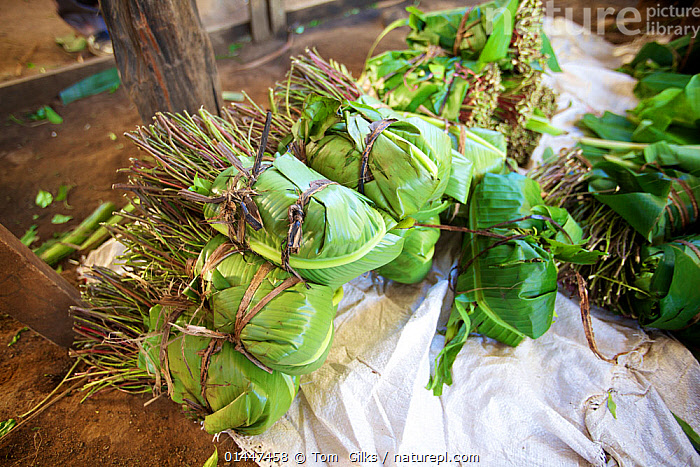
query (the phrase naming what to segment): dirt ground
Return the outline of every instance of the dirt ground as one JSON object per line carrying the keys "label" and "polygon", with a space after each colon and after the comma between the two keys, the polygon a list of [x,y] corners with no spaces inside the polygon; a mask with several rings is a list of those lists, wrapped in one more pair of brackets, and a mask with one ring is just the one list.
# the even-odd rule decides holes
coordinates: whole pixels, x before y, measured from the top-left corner
{"label": "dirt ground", "polygon": [[[127,181],[117,170],[128,165],[130,157],[138,157],[138,153],[123,135],[141,123],[138,114],[122,88],[112,94],[106,93],[62,106],[58,100],[48,102],[64,119],[63,124],[19,125],[0,114],[0,222],[19,238],[33,225],[38,225],[39,244],[55,233],[73,228],[103,201],[111,200],[119,206],[125,205],[122,193],[112,190],[112,184]],[[144,408],[148,395],[131,395],[114,391],[100,393],[81,403],[84,393],[76,389],[0,441],[0,465],[16,466],[85,465],[201,466],[217,446],[220,456],[219,465],[234,465],[223,460],[224,452],[237,450],[230,438],[222,436],[217,442],[181,414],[179,407],[166,399],[160,399]],[[357,76],[370,46],[383,27],[404,13],[405,4],[382,2],[377,7],[335,19],[328,19],[294,37],[292,48],[279,58],[247,71],[237,70],[240,64],[275,51],[285,44],[281,41],[257,45],[245,44],[237,58],[217,61],[222,89],[232,91],[244,90],[258,102],[264,102],[269,87],[283,77],[288,65],[287,57],[302,53],[306,47],[315,47],[321,55],[344,63]],[[7,345],[24,326],[8,316],[0,315],[0,421],[18,417],[32,409],[54,389],[74,363],[67,351],[50,343],[32,331],[23,332],[16,344]],[[0,82],[80,61],[80,54],[69,54],[55,45],[53,38],[71,31],[56,15],[50,0],[0,0]],[[60,185],[72,185],[66,203],[55,203],[43,209],[34,204],[35,196],[40,189],[56,194]],[[402,32],[398,31],[384,39],[378,50],[402,47]],[[456,1],[425,1],[421,7],[429,10],[464,4]],[[75,283],[75,261],[63,261],[64,277]],[[54,214],[70,215],[74,218],[62,226],[50,223]],[[19,117],[37,109],[20,109],[14,116]]]}

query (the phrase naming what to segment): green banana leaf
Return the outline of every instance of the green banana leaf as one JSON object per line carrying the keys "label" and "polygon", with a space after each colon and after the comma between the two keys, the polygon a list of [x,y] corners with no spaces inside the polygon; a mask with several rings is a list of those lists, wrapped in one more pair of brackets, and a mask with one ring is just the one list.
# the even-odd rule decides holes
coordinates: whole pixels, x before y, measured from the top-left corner
{"label": "green banana leaf", "polygon": [[[401,283],[410,284],[422,281],[431,269],[435,246],[440,236],[440,230],[436,228],[414,226],[407,229],[397,228],[391,231],[404,238],[404,246],[400,255],[394,260],[378,269],[377,273],[386,278]],[[440,225],[439,215],[434,215],[425,219],[420,219],[423,224]]]}
{"label": "green banana leaf", "polygon": [[485,233],[469,233],[465,234],[453,308],[448,325],[445,347],[438,356],[435,372],[428,386],[437,394],[441,393],[443,384],[451,384],[450,367],[470,332],[476,332],[508,345],[517,346],[525,337],[538,338],[548,330],[552,322],[557,290],[557,260],[572,260],[587,263],[597,260],[599,253],[585,251],[580,227],[564,209],[545,206],[540,194],[540,187],[536,182],[517,173],[501,174],[487,173],[476,187],[469,205],[469,230]]}
{"label": "green banana leaf", "polygon": [[650,120],[654,128],[664,132],[672,124],[697,130],[700,119],[700,74],[692,77],[684,88],[668,88],[651,97],[642,100],[631,113],[640,120]]}
{"label": "green banana leaf", "polygon": [[[479,321],[472,316],[472,329],[490,337],[501,340],[504,330],[511,331],[506,344],[517,345],[524,335],[536,339],[549,329],[552,320],[557,288],[557,270],[553,256],[537,244],[520,239],[496,246],[497,241],[489,237],[465,239],[463,262],[472,264],[457,280],[457,293],[465,291],[479,312]],[[480,326],[487,321],[495,328],[486,330]]]}
{"label": "green banana leaf", "polygon": [[[313,194],[304,210],[303,233],[299,252],[290,254],[289,265],[305,279],[336,289],[361,274],[379,267],[389,262],[399,255],[403,242],[402,238],[387,233],[385,220],[380,213],[371,206],[365,197],[354,191],[337,184],[331,184]],[[275,158],[271,166],[262,172],[252,187],[256,193],[252,198],[259,212],[263,228],[256,231],[251,225],[246,224],[245,240],[253,251],[277,265],[282,265],[282,249],[287,240],[289,226],[288,210],[309,187],[312,182],[325,179],[290,154],[284,154]],[[242,189],[246,187],[247,180],[245,176],[236,180],[238,169],[231,167],[220,173],[212,184],[211,195],[220,196],[232,188]],[[218,220],[220,204],[207,204],[204,211],[212,226],[221,233],[229,235],[229,226]]]}
{"label": "green banana leaf", "polygon": [[[376,108],[383,118],[390,118],[396,114],[407,116],[414,116],[447,133],[450,138],[452,149],[452,161],[450,175],[444,194],[463,204],[467,203],[473,182],[479,182],[485,173],[498,173],[504,170],[507,151],[507,143],[503,134],[497,131],[475,127],[469,128],[461,124],[448,123],[443,119],[405,112],[388,111],[382,108]],[[375,100],[364,95],[360,100],[368,105],[380,107]]]}
{"label": "green banana leaf", "polygon": [[[607,112],[601,117],[590,114],[586,114],[582,120],[583,125],[590,129],[603,139],[618,141],[646,143],[652,143],[664,141],[670,144],[685,145],[700,144],[700,137],[698,131],[700,119],[700,74],[688,78],[687,82],[683,87],[667,84],[668,78],[662,77],[665,87],[654,94],[641,99],[636,108],[630,111],[628,117],[617,115]],[[658,77],[658,75],[650,75],[648,79]]]}
{"label": "green banana leaf", "polygon": [[700,179],[686,173],[669,169],[661,170],[654,166],[634,162],[610,155],[594,166],[589,182],[589,191],[595,194],[596,199],[607,205],[622,217],[650,243],[659,243],[685,230],[687,226],[696,222],[698,216],[697,201],[700,197]]}
{"label": "green banana leaf", "polygon": [[[463,204],[467,204],[473,184],[478,183],[485,173],[499,173],[504,169],[507,151],[507,145],[505,137],[497,131],[474,127],[468,129],[463,125],[450,125],[447,130],[452,142],[452,170],[445,194]],[[439,125],[433,118],[428,120]],[[440,123],[444,126],[444,120]]]}
{"label": "green banana leaf", "polygon": [[697,326],[697,317],[700,312],[700,235],[680,238],[658,246],[645,246],[642,250],[642,266],[634,285],[639,289],[632,301],[632,310],[639,318],[639,323],[646,327],[673,330],[679,330],[693,325]]}
{"label": "green banana leaf", "polygon": [[651,97],[669,88],[677,88],[682,89],[686,87],[692,76],[667,72],[653,72],[641,78],[635,86],[634,91],[635,96],[642,99]]}
{"label": "green banana leaf", "polygon": [[[298,283],[279,292],[241,329],[240,340],[246,351],[267,367],[294,375],[309,373],[321,366],[330,348],[333,335],[333,320],[336,310],[333,301],[334,290],[329,287],[311,283]],[[213,315],[213,331],[233,334],[238,319],[237,314],[240,306],[256,273],[266,261],[255,254],[235,252],[231,244],[229,254],[213,266],[208,266],[206,273],[212,285],[208,301]],[[292,275],[278,267],[273,267],[252,295],[244,313],[248,312]],[[202,261],[198,261],[194,272],[201,263],[203,268],[213,251],[227,240],[221,235],[213,239],[202,252]]]}
{"label": "green banana leaf", "polygon": [[426,389],[432,390],[434,395],[438,396],[442,395],[443,387],[444,384],[451,385],[453,381],[452,378],[451,369],[457,356],[466,342],[471,328],[471,322],[467,308],[471,308],[465,294],[456,295],[453,305],[446,327],[444,348],[439,353],[436,359],[434,367],[434,374],[431,375]]}
{"label": "green banana leaf", "polygon": [[[173,384],[172,400],[190,409],[196,407],[200,413],[204,413],[204,429],[209,433],[217,433],[229,429],[247,435],[254,435],[262,433],[276,422],[289,409],[298,389],[299,378],[276,371],[268,373],[254,365],[229,342],[223,341],[219,350],[212,353],[203,369],[203,361],[207,359],[207,350],[213,342],[207,338],[186,335],[181,338],[173,340],[167,347],[167,356]],[[205,387],[201,388],[204,380]]]}
{"label": "green banana leaf", "polygon": [[440,130],[418,118],[406,118],[394,113],[395,121],[387,120],[376,110],[362,103],[350,103],[341,120],[337,116],[342,103],[320,96],[310,95],[301,118],[294,128],[297,138],[304,142],[307,165],[330,179],[352,189],[359,189],[362,155],[366,148],[369,135],[383,122],[385,127],[374,141],[367,159],[367,175],[374,177],[363,184],[364,193],[380,209],[384,210],[397,220],[413,215],[425,205],[442,197],[448,182],[451,165],[450,142],[448,137]]}
{"label": "green banana leaf", "polygon": [[[423,120],[432,126],[449,135],[452,147],[452,161],[450,175],[444,194],[461,203],[466,204],[472,187],[472,178],[479,182],[485,173],[499,173],[504,169],[507,151],[507,142],[503,134],[497,131],[475,127],[468,128],[461,124],[449,123],[445,120],[409,112],[399,112],[382,106],[381,102],[369,96],[363,96],[358,99],[358,104],[363,104],[362,109],[366,111],[368,106],[382,118],[412,117]],[[426,209],[422,208],[421,212],[422,216]]]}

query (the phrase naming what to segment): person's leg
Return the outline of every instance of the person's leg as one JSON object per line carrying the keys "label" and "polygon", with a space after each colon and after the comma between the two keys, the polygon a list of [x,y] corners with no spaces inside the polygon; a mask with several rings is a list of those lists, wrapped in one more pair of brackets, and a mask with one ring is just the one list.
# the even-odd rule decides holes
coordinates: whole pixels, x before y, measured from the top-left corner
{"label": "person's leg", "polygon": [[90,36],[107,29],[100,13],[98,1],[62,0],[55,0],[57,8],[57,12],[63,20],[81,34],[85,36]]}
{"label": "person's leg", "polygon": [[112,54],[112,46],[108,31],[100,12],[98,0],[55,0],[57,12],[62,19],[82,35],[86,36],[88,41],[88,46],[93,54],[97,55]]}

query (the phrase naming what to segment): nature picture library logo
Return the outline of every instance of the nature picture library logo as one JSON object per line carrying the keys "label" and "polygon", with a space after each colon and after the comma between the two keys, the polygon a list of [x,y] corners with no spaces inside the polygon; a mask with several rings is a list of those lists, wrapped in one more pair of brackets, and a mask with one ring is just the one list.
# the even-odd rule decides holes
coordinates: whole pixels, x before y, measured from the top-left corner
{"label": "nature picture library logo", "polygon": [[[657,3],[653,6],[627,7],[617,10],[612,7],[600,8],[585,8],[581,9],[583,33],[603,35],[606,29],[606,25],[612,20],[621,33],[627,35],[636,35],[643,34],[684,36],[689,35],[696,38],[700,29],[700,6],[679,6],[666,3]],[[554,5],[554,0],[547,0],[544,8],[546,16],[560,16],[562,12],[566,19],[573,22],[576,16],[573,7],[562,8]],[[566,32],[570,34],[582,34],[581,30]]]}

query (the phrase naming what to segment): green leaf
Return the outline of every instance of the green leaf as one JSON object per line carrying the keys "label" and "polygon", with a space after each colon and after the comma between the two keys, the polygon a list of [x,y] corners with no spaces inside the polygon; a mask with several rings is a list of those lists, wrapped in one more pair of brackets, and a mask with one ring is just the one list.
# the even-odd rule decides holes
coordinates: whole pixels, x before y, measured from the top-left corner
{"label": "green leaf", "polygon": [[430,378],[429,382],[426,389],[432,390],[434,395],[438,396],[442,395],[443,387],[444,384],[451,385],[452,381],[451,369],[458,354],[466,342],[471,328],[471,322],[468,314],[466,308],[473,306],[466,300],[464,295],[459,295],[455,299],[447,325],[444,348],[439,353],[436,358],[434,374]]}
{"label": "green leaf", "polygon": [[55,112],[52,108],[48,106],[44,106],[45,114],[48,121],[53,124],[59,124],[63,123],[63,118]]}
{"label": "green leaf", "polygon": [[681,427],[696,451],[700,452],[700,436],[689,424],[679,417],[674,413],[672,414]]}
{"label": "green leaf", "polygon": [[562,72],[554,51],[550,41],[548,37],[543,30],[539,32],[542,39],[542,50],[543,54],[547,57],[547,65],[550,70],[554,72]]}
{"label": "green leaf", "polygon": [[55,37],[55,42],[60,45],[68,52],[72,53],[81,51],[86,49],[87,45],[87,40],[82,36],[77,36],[72,33],[62,36]]}
{"label": "green leaf", "polygon": [[689,75],[684,75],[676,73],[660,72],[654,72],[640,79],[634,89],[635,96],[641,99],[651,97],[669,88],[677,88],[684,89],[692,77]]}
{"label": "green leaf", "polygon": [[316,98],[308,100],[304,108],[304,115],[295,128],[299,139],[309,142],[306,147],[307,164],[324,176],[349,188],[358,189],[362,155],[367,146],[367,139],[381,123],[386,125],[373,142],[368,154],[367,168],[373,179],[364,182],[364,193],[380,209],[388,212],[396,221],[415,214],[427,204],[442,197],[448,183],[452,160],[450,139],[442,130],[420,118],[403,116],[397,112],[372,108],[368,100],[350,103],[351,108],[343,113],[344,126],[338,125],[337,111],[341,102],[329,99]]}
{"label": "green leaf", "polygon": [[[391,232],[404,238],[404,245],[401,254],[391,262],[377,269],[377,273],[388,279],[407,284],[421,282],[430,271],[436,244],[440,236],[440,229],[420,226],[408,228],[399,228],[400,224]],[[424,223],[435,225],[441,224],[438,214],[424,220]]]}
{"label": "green leaf", "polygon": [[62,184],[59,188],[57,194],[55,198],[55,201],[65,201],[69,192],[74,186],[75,185],[64,185]]}
{"label": "green leaf", "polygon": [[485,29],[489,37],[478,59],[480,63],[496,62],[506,57],[510,45],[513,32],[515,18],[518,7],[518,0],[495,0],[492,8],[486,8],[484,13],[486,21]]}
{"label": "green leaf", "polygon": [[211,193],[212,182],[208,180],[200,178],[199,176],[195,175],[194,180],[194,184],[188,188],[188,190],[200,194],[207,196]]}
{"label": "green leaf", "polygon": [[607,403],[607,407],[610,412],[615,419],[617,419],[616,412],[616,405],[612,397],[612,392],[608,392]]}
{"label": "green leaf", "polygon": [[676,239],[672,242],[656,246],[645,246],[642,250],[642,273],[635,282],[635,286],[644,292],[632,297],[634,308],[639,316],[640,324],[654,328],[674,330],[683,329],[691,323],[700,308],[700,259],[697,254],[700,247],[700,235],[694,235]]}
{"label": "green leaf", "polygon": [[29,330],[29,328],[27,327],[23,327],[16,333],[10,341],[7,346],[9,347],[15,344],[20,339],[21,333]]}
{"label": "green leaf", "polygon": [[[332,303],[334,288],[311,283],[298,283],[283,290],[271,298],[267,295],[293,275],[280,268],[273,268],[252,295],[248,311],[264,299],[269,299],[266,305],[243,327],[240,338],[247,351],[268,367],[292,375],[305,374],[315,370],[323,363],[330,348],[334,332],[332,322],[335,315],[335,308]],[[253,253],[229,255],[216,268],[231,286],[211,295],[210,306],[215,311],[213,325],[220,332],[233,332],[237,319],[238,310],[255,274],[266,261]]]}
{"label": "green leaf", "polygon": [[35,204],[41,208],[45,208],[49,206],[53,201],[53,195],[46,191],[40,190],[37,195],[35,200]]}
{"label": "green leaf", "polygon": [[607,140],[624,141],[629,142],[633,141],[632,135],[637,126],[623,116],[617,115],[610,112],[606,111],[602,117],[597,117],[592,114],[585,114],[581,123],[593,131],[601,138]]}
{"label": "green leaf", "polygon": [[37,227],[39,227],[35,224],[30,226],[30,227],[19,240],[25,245],[29,247],[38,237],[36,231],[37,233]]}
{"label": "green leaf", "polygon": [[53,224],[62,224],[66,223],[72,219],[73,217],[68,215],[56,214],[55,214],[51,220],[52,225]]}
{"label": "green leaf", "polygon": [[13,419],[9,419],[2,422],[0,422],[0,438],[1,438],[8,434],[17,424],[17,422]]}
{"label": "green leaf", "polygon": [[[696,200],[700,195],[700,180],[696,177],[683,173],[676,173],[669,169],[662,171],[655,167],[643,166],[643,159],[637,156],[635,161],[630,159],[629,155],[621,157],[608,155],[601,161],[596,163],[589,179],[589,191],[593,193],[597,199],[612,209],[622,217],[638,232],[651,243],[659,243],[684,230],[683,215],[679,210],[690,213],[695,212]],[[670,196],[675,192],[678,196]]]}
{"label": "green leaf", "polygon": [[[461,264],[463,269],[457,280],[457,293],[465,293],[474,304],[472,318],[472,331],[480,332],[510,345],[517,345],[524,335],[533,338],[541,336],[551,324],[557,287],[557,272],[553,256],[539,245],[532,236],[507,241],[481,235],[466,234]],[[530,215],[534,206],[542,204],[539,187],[536,182],[516,173],[506,175],[486,174],[482,182],[476,188],[469,210],[469,227],[473,230],[479,230]],[[512,224],[510,228],[541,230],[544,223],[538,220],[525,220]],[[507,237],[523,233],[507,228],[490,229]]]}
{"label": "green leaf", "polygon": [[218,451],[216,447],[213,453],[204,464],[203,467],[216,467],[218,464]]}
{"label": "green leaf", "polygon": [[[268,373],[253,364],[229,342],[225,342],[220,350],[212,355],[206,372],[202,373],[202,354],[208,347],[210,339],[191,336],[185,336],[168,345],[167,352],[171,375],[173,380],[173,391],[172,400],[177,403],[197,403],[210,407],[211,413],[204,418],[204,429],[209,433],[217,433],[229,429],[233,429],[245,435],[253,435],[262,433],[284,415],[289,408],[298,388],[298,377],[294,377],[275,371]],[[207,388],[204,401],[201,382],[203,373]]]}

